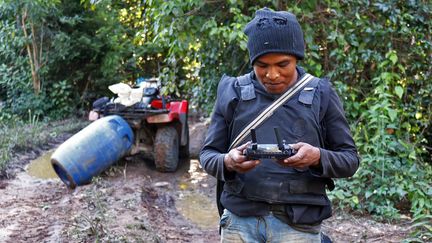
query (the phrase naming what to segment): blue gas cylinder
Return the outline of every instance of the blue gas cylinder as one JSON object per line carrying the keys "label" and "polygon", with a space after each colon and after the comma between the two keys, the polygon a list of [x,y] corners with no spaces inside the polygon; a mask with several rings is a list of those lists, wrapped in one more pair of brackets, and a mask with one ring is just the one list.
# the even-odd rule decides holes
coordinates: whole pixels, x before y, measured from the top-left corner
{"label": "blue gas cylinder", "polygon": [[77,186],[90,183],[93,176],[96,176],[122,157],[131,149],[134,139],[132,130],[127,122],[119,116],[115,115],[111,115],[102,118],[95,121],[67,140],[56,149],[51,158],[51,163],[55,171],[59,177],[68,187],[73,189]]}

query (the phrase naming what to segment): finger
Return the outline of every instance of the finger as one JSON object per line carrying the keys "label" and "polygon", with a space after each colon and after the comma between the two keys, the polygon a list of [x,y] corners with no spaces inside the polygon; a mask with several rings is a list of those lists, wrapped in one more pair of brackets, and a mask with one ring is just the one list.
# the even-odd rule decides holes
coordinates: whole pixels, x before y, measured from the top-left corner
{"label": "finger", "polygon": [[289,164],[284,161],[286,160],[281,160],[277,161],[279,165],[283,166],[284,167],[289,167],[290,165]]}
{"label": "finger", "polygon": [[240,164],[240,163],[244,163],[247,159],[247,157],[241,153],[240,154],[236,156],[236,162]]}
{"label": "finger", "polygon": [[284,162],[286,161],[279,162],[280,165],[284,167],[289,167],[300,168],[304,168],[308,164],[303,161],[305,160],[296,160],[298,161]]}
{"label": "finger", "polygon": [[290,144],[290,145],[293,149],[297,151],[303,146],[304,146],[304,143],[302,142],[298,142],[300,143]]}
{"label": "finger", "polygon": [[301,161],[304,157],[304,153],[300,153],[300,152],[284,160],[285,163],[291,164]]}
{"label": "finger", "polygon": [[231,157],[231,158],[237,162],[241,162],[245,160],[245,156],[243,155],[242,151],[237,150],[237,148],[235,148],[229,152],[229,153]]}
{"label": "finger", "polygon": [[244,156],[242,151],[238,150],[238,148],[236,148],[232,149],[229,153],[229,157],[230,155],[231,159],[237,162],[242,162],[246,160],[246,156],[245,155]]}
{"label": "finger", "polygon": [[290,163],[289,162],[289,166],[297,168],[304,167],[305,165],[305,163],[304,162],[300,160],[301,161],[297,161]]}
{"label": "finger", "polygon": [[241,151],[241,152],[245,149],[246,149],[249,144],[251,143],[249,142],[246,143],[241,145],[237,147],[236,146],[236,150]]}
{"label": "finger", "polygon": [[237,169],[238,168],[243,170],[247,170],[253,168],[258,164],[259,164],[259,160],[248,160],[250,161],[245,161],[241,163],[238,163],[235,165]]}

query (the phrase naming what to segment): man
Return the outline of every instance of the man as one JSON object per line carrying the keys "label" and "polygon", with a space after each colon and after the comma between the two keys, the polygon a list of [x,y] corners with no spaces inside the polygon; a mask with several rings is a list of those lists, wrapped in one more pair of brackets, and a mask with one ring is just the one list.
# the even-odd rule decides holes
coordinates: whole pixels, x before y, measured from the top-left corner
{"label": "man", "polygon": [[[220,197],[220,206],[224,208],[220,223],[222,242],[321,242],[320,228],[321,221],[331,216],[331,204],[326,195],[326,187],[331,190],[334,186],[332,179],[353,176],[359,165],[359,158],[339,98],[326,79],[313,78],[297,65],[297,61],[304,58],[304,42],[302,30],[294,15],[284,11],[273,11],[266,8],[257,11],[255,18],[245,27],[245,33],[248,37],[248,49],[253,71],[245,76],[235,78],[223,76],[218,87],[217,99],[206,139],[200,155],[200,163],[205,170],[224,184]],[[239,138],[245,128],[250,128],[254,123],[258,144],[277,144],[273,128],[278,127],[282,139],[289,143],[296,152],[293,156],[279,160],[266,159],[250,160],[243,154],[251,137],[248,130],[244,138]],[[290,97],[274,110],[270,112],[269,118],[259,122],[253,121],[278,99],[289,93]]]}

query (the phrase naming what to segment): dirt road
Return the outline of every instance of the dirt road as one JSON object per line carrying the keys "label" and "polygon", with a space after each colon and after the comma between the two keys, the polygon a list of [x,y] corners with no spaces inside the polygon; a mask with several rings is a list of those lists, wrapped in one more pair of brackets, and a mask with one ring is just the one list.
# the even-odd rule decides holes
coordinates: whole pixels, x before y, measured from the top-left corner
{"label": "dirt road", "polygon": [[[0,242],[96,242],[168,242],[216,242],[220,240],[218,233],[218,217],[214,199],[216,181],[200,169],[197,159],[183,160],[177,173],[160,173],[155,170],[152,162],[139,157],[132,157],[121,161],[93,180],[91,184],[70,190],[58,179],[39,178],[28,174],[29,167],[23,165],[21,171],[17,173],[15,179],[7,180],[0,180]],[[336,242],[400,242],[408,233],[408,224],[391,225],[379,223],[369,219],[343,214],[336,214],[324,223],[323,230]],[[191,135],[196,140],[191,142],[192,147],[200,143],[198,135]],[[22,160],[31,160],[23,155]]]}
{"label": "dirt road", "polygon": [[102,176],[95,179],[92,184],[80,187],[74,190],[70,190],[58,179],[39,179],[32,177],[25,172],[20,172],[14,180],[4,181],[4,187],[1,191],[0,208],[0,242],[92,242],[97,239],[103,242],[109,241],[144,242],[217,242],[218,238],[216,209],[209,195],[213,194],[214,182],[197,169],[197,160],[183,161],[182,167],[174,174],[165,174],[157,172],[152,168],[151,163],[131,161],[124,161],[118,165],[113,167]]}

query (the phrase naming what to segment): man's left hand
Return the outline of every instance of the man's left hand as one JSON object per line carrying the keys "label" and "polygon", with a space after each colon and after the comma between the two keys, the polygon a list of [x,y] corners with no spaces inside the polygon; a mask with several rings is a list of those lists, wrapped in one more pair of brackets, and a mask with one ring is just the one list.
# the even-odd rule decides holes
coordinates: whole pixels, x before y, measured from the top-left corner
{"label": "man's left hand", "polygon": [[288,166],[298,168],[304,168],[310,166],[316,166],[319,164],[320,158],[320,149],[309,144],[301,142],[295,144],[291,144],[292,148],[298,152],[294,155],[290,157],[283,160],[280,160],[279,163],[284,166]]}

